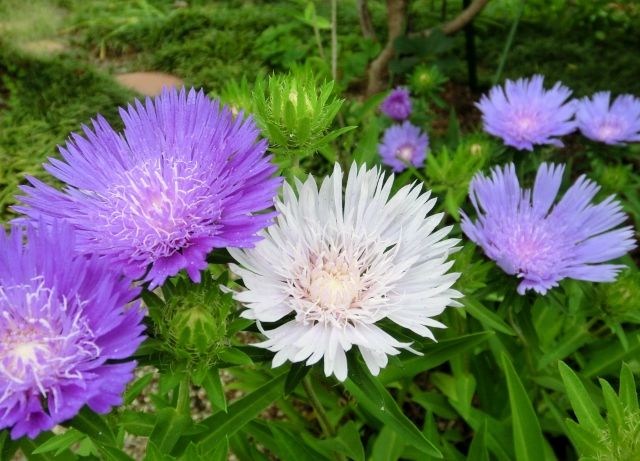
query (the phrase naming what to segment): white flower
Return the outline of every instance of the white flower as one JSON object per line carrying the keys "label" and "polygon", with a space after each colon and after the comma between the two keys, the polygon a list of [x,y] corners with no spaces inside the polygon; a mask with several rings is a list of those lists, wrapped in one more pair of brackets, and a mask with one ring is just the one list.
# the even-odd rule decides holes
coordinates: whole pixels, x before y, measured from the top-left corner
{"label": "white flower", "polygon": [[[459,240],[443,238],[452,230],[450,226],[433,232],[443,217],[442,213],[427,217],[435,202],[428,193],[421,194],[421,183],[403,187],[390,199],[393,176],[385,180],[380,170],[351,167],[344,197],[342,190],[343,173],[337,163],[333,174],[323,180],[320,191],[312,175],[303,183],[296,181],[297,194],[285,183],[283,199],[275,205],[280,213],[275,224],[262,234],[264,238],[251,249],[228,249],[240,265],[232,265],[231,270],[241,276],[247,289],[234,294],[235,299],[247,306],[242,316],[256,321],[268,340],[255,345],[276,352],[272,366],[277,367],[287,360],[311,365],[324,358],[324,375],[334,374],[341,382],[347,378],[346,351],[357,345],[371,373],[375,375],[388,363],[388,355],[398,355],[403,348],[416,353],[408,343],[397,340],[376,324],[386,318],[424,337],[435,339],[429,327],[444,328],[444,324],[432,319],[448,306],[460,306],[454,299],[463,296],[451,287],[460,274],[447,272],[454,262],[446,260]],[[264,330],[260,322],[275,322],[290,316],[290,320],[272,330]]]}

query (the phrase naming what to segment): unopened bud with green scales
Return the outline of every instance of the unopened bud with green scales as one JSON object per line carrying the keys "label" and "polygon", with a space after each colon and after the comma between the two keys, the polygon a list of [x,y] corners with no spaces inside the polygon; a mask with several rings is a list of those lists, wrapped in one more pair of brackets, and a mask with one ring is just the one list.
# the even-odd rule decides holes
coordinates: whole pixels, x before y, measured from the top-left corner
{"label": "unopened bud with green scales", "polygon": [[640,324],[640,311],[638,308],[640,296],[640,272],[634,269],[627,269],[622,271],[615,282],[597,285],[596,303],[609,319],[615,322],[627,322]]}
{"label": "unopened bud with green scales", "polygon": [[178,361],[191,369],[213,365],[220,360],[220,356],[229,346],[228,329],[230,317],[234,309],[234,302],[230,294],[223,292],[219,287],[220,282],[205,274],[201,283],[196,284],[185,278],[179,278],[165,283],[162,288],[162,298],[152,293],[143,293],[143,298],[149,309],[149,314],[153,321],[153,336],[161,345],[161,349],[171,357],[170,361]]}
{"label": "unopened bud with green scales", "polygon": [[432,96],[442,91],[444,84],[449,80],[440,70],[437,66],[429,66],[421,65],[416,67],[410,78],[410,87],[413,92],[419,95],[428,96]]}
{"label": "unopened bud with green scales", "polygon": [[266,79],[258,79],[253,92],[253,106],[257,123],[263,130],[265,136],[269,139],[270,149],[279,155],[278,160],[282,163],[300,159],[313,154],[320,150],[337,137],[355,127],[346,127],[332,130],[332,124],[344,101],[333,94],[333,81],[320,83],[309,69],[302,68],[285,75],[273,75]]}

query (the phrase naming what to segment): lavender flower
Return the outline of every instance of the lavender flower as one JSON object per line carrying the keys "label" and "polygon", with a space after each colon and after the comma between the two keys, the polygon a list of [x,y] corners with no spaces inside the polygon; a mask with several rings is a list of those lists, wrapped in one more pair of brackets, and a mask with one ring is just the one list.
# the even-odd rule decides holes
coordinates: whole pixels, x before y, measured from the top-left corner
{"label": "lavender flower", "polygon": [[409,90],[403,87],[398,87],[390,92],[390,93],[381,104],[380,109],[386,115],[396,120],[405,120],[411,115],[412,109]]}
{"label": "lavender flower", "polygon": [[393,168],[394,171],[401,172],[407,168],[406,161],[416,167],[423,167],[427,152],[429,141],[427,134],[422,132],[419,128],[413,125],[406,120],[402,125],[393,125],[384,132],[382,143],[378,145],[378,149],[384,163]]}
{"label": "lavender flower", "polygon": [[31,185],[21,188],[27,195],[19,198],[29,206],[15,208],[34,219],[65,218],[78,230],[77,244],[79,252],[102,255],[131,278],[145,277],[152,288],[184,268],[196,283],[200,278],[200,270],[207,268],[206,255],[214,248],[252,246],[259,238],[256,233],[271,222],[273,214],[260,212],[272,205],[280,179],[271,177],[276,168],[264,154],[267,146],[266,140],[255,142],[259,132],[253,121],[238,115],[235,119],[227,108],[209,100],[202,92],[165,90],[161,95],[120,112],[125,124],[124,136],[115,132],[104,118],[99,116],[93,123],[93,129],[83,127],[86,138],[74,133],[66,147],[60,149],[64,162],[53,158],[45,167],[51,174],[67,184],[65,191],[59,191],[33,178],[29,178]]}
{"label": "lavender flower", "polygon": [[505,144],[520,150],[527,150],[532,151],[534,144],[548,144],[561,147],[563,143],[554,137],[570,134],[575,128],[575,123],[572,119],[575,112],[575,106],[573,102],[566,103],[572,92],[558,81],[549,91],[543,88],[544,76],[536,75],[529,79],[520,79],[516,81],[507,80],[504,88],[496,85],[490,90],[489,95],[483,95],[480,102],[475,105],[481,110],[485,131],[490,134],[502,138]]}
{"label": "lavender flower", "polygon": [[583,135],[592,140],[614,145],[618,145],[627,142],[635,142],[640,141],[640,99],[630,95],[619,95],[610,106],[610,92],[598,92],[593,95],[591,99],[585,98],[578,102],[576,116],[578,126]]}
{"label": "lavender flower", "polygon": [[14,227],[9,235],[0,233],[0,429],[11,428],[11,437],[15,439],[26,435],[32,438],[75,415],[86,403],[94,412],[105,413],[123,401],[121,395],[126,385],[133,377],[134,361],[122,361],[133,354],[143,339],[142,311],[137,303],[125,310],[137,293],[127,281],[110,271],[106,261],[75,254],[73,233],[70,227],[54,223],[51,227],[42,224],[39,229]]}
{"label": "lavender flower", "polygon": [[473,222],[462,212],[462,229],[467,236],[482,248],[487,256],[492,259],[507,273],[522,279],[517,291],[522,294],[529,289],[544,294],[561,280],[567,278],[597,282],[609,282],[614,281],[618,271],[625,266],[601,263],[620,257],[635,247],[632,227],[615,228],[626,219],[619,202],[612,196],[595,205],[591,203],[599,189],[598,185],[582,176],[578,179],[557,204],[553,205],[561,184],[564,165],[542,164],[539,168],[533,190],[520,188],[513,164],[494,169],[489,179],[479,172],[470,183],[470,198],[478,214],[477,222]]}

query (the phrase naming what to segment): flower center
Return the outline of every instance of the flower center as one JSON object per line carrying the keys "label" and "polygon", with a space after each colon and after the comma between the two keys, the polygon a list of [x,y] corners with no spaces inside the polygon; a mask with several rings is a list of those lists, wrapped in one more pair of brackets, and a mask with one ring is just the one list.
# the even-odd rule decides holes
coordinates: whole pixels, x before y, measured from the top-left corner
{"label": "flower center", "polygon": [[609,140],[617,138],[621,132],[621,128],[619,124],[614,121],[608,121],[599,126],[597,134],[599,138],[603,140]]}
{"label": "flower center", "polygon": [[532,116],[528,115],[523,115],[518,117],[516,121],[516,128],[520,136],[527,136],[532,130],[536,126],[537,122]]}
{"label": "flower center", "polygon": [[360,274],[349,267],[349,264],[344,261],[332,261],[330,260],[312,269],[309,291],[310,298],[323,309],[349,309],[357,297],[360,290]]}
{"label": "flower center", "polygon": [[188,246],[191,239],[219,215],[219,203],[215,200],[204,201],[204,197],[208,197],[208,185],[197,176],[197,165],[182,161],[174,161],[166,159],[156,159],[134,167],[123,176],[122,181],[112,186],[104,195],[104,206],[99,218],[104,221],[106,230],[119,240],[132,246],[137,250],[133,257],[142,260],[154,260],[158,257],[168,256]]}
{"label": "flower center", "polygon": [[74,368],[82,362],[95,359],[99,354],[99,348],[94,342],[94,335],[81,314],[83,304],[78,301],[71,303],[64,299],[59,299],[51,289],[45,287],[41,280],[36,279],[34,285],[27,285],[0,287],[0,403],[15,391],[37,387],[44,396],[47,392],[47,387],[53,382],[59,379],[72,379],[80,373]]}
{"label": "flower center", "polygon": [[397,149],[396,152],[396,157],[407,162],[409,162],[413,159],[414,153],[415,150],[413,146],[408,144],[405,144]]}
{"label": "flower center", "polygon": [[25,331],[9,332],[0,340],[2,343],[2,349],[0,349],[0,360],[2,363],[2,368],[11,374],[15,380],[23,380],[28,375],[35,375],[40,376],[52,357],[53,353],[51,345],[44,334],[36,328],[28,327]]}

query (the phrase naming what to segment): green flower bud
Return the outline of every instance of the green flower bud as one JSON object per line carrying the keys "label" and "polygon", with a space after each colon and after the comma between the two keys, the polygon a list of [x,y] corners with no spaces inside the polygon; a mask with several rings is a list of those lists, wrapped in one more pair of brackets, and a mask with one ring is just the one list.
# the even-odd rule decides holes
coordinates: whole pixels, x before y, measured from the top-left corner
{"label": "green flower bud", "polygon": [[253,94],[253,105],[257,122],[269,140],[271,150],[277,153],[287,155],[278,159],[283,163],[287,163],[293,158],[301,158],[312,155],[338,136],[353,127],[348,127],[333,131],[330,130],[334,120],[344,100],[337,99],[333,93],[333,82],[318,83],[316,78],[309,70],[300,69],[286,75],[273,75],[266,79],[258,79]]}
{"label": "green flower bud", "polygon": [[640,299],[640,272],[633,270],[627,269],[619,275],[614,283],[598,284],[598,303],[606,314],[616,321],[628,321],[636,323],[640,323],[640,313],[635,306],[637,306],[637,300]]}
{"label": "green flower bud", "polygon": [[445,75],[441,72],[437,66],[433,66],[429,67],[422,65],[416,68],[410,78],[410,87],[413,92],[420,95],[426,95],[428,96],[440,93],[444,84],[448,81]]}
{"label": "green flower bud", "polygon": [[202,283],[195,284],[185,278],[167,282],[162,288],[163,299],[148,293],[143,297],[149,308],[150,315],[154,323],[154,337],[159,340],[162,350],[175,362],[186,364],[187,368],[192,370],[204,366],[212,365],[219,361],[220,355],[231,344],[227,335],[230,314],[234,311],[234,302],[230,294],[221,292],[218,281],[204,274]]}
{"label": "green flower bud", "polygon": [[175,313],[171,324],[169,327],[171,336],[173,337],[178,347],[197,355],[207,354],[212,344],[225,335],[225,326],[224,322],[219,322],[212,313],[206,308],[202,306],[195,306],[190,308],[182,309]]}

